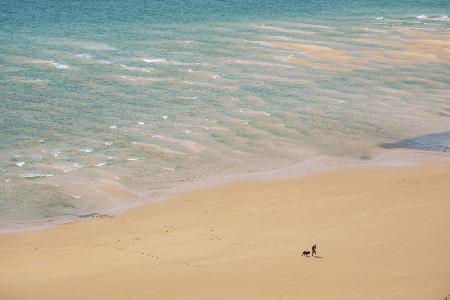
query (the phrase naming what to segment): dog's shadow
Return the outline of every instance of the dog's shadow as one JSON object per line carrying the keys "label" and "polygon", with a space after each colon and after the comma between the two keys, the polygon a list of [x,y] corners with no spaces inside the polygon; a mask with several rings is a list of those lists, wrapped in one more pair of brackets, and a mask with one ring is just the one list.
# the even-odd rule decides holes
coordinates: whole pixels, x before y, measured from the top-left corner
{"label": "dog's shadow", "polygon": [[325,257],[319,256],[308,256],[310,255],[304,257],[311,258],[323,259]]}

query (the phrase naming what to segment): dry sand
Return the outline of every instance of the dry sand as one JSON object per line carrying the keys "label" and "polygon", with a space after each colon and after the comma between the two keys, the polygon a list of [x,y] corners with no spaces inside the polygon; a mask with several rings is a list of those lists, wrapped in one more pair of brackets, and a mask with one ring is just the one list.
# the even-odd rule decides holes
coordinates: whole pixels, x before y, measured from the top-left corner
{"label": "dry sand", "polygon": [[[381,168],[339,171],[292,180],[234,184],[185,193],[173,200],[141,207],[118,216],[65,225],[46,230],[0,236],[0,299],[348,299],[442,299],[450,293],[450,167],[445,165],[438,167]],[[318,243],[318,258],[302,257],[300,252],[310,248],[314,241]]]}

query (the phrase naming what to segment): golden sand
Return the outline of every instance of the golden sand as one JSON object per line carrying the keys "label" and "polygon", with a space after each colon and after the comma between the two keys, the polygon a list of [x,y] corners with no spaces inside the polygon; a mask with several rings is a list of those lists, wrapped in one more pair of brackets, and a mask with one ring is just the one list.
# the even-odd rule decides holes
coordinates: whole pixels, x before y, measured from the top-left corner
{"label": "golden sand", "polygon": [[299,43],[279,42],[264,42],[263,45],[276,49],[285,49],[295,51],[312,59],[303,59],[295,57],[288,60],[290,64],[298,65],[302,65],[316,69],[335,72],[348,70],[357,68],[368,62],[396,64],[450,64],[450,54],[448,36],[439,35],[431,32],[422,32],[414,30],[397,30],[396,32],[406,35],[404,37],[377,39],[372,38],[363,41],[367,44],[388,47],[397,49],[353,50],[345,50],[337,49],[320,45]]}
{"label": "golden sand", "polygon": [[352,57],[348,55],[350,51],[344,50],[340,50],[328,47],[310,44],[293,43],[271,42],[266,42],[263,44],[272,47],[286,49],[297,50],[317,59],[326,61],[345,62],[352,62],[358,59]]}
{"label": "golden sand", "polygon": [[[450,168],[444,165],[439,167],[379,168],[360,170],[338,171],[293,180],[233,184],[220,187],[188,192],[172,200],[140,207],[118,216],[65,225],[46,230],[0,236],[0,299],[251,299],[442,299],[450,293]],[[310,248],[314,241],[318,243],[318,258],[302,257],[300,252]]]}

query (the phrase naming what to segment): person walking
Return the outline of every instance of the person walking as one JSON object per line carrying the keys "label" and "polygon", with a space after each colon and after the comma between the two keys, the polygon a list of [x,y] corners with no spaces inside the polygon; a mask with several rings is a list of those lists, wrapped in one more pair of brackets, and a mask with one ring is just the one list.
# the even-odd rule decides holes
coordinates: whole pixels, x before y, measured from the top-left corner
{"label": "person walking", "polygon": [[317,244],[316,243],[312,246],[312,250],[311,255],[313,256],[317,255],[316,248],[317,250]]}

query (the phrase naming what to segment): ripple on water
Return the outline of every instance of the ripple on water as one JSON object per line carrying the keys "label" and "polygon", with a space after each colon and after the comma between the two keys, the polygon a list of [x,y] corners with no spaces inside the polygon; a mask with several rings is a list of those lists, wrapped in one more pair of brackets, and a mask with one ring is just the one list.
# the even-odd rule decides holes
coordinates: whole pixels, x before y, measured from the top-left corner
{"label": "ripple on water", "polygon": [[[175,24],[162,28],[150,22],[127,24],[127,31],[113,25],[92,33],[89,28],[77,27],[81,34],[59,39],[44,30],[33,36],[15,35],[0,50],[0,67],[6,75],[0,78],[0,98],[5,99],[1,111],[0,166],[9,170],[1,173],[0,211],[8,211],[23,223],[90,213],[104,195],[90,189],[100,181],[123,185],[129,190],[163,189],[189,179],[216,174],[251,171],[291,164],[313,153],[361,157],[372,156],[375,146],[447,151],[446,132],[450,126],[448,70],[450,59],[447,16],[423,10],[425,17],[410,13],[406,16],[371,11],[365,16],[318,18],[285,18],[247,22],[193,23],[188,26]],[[444,132],[439,135],[407,138],[416,135],[425,135],[431,132]],[[13,211],[1,205],[16,205]]]}

